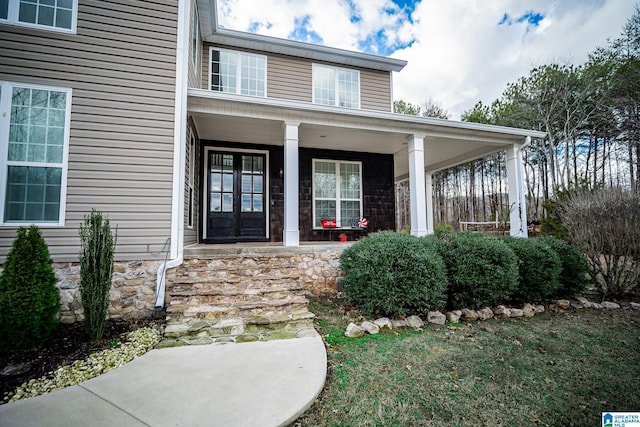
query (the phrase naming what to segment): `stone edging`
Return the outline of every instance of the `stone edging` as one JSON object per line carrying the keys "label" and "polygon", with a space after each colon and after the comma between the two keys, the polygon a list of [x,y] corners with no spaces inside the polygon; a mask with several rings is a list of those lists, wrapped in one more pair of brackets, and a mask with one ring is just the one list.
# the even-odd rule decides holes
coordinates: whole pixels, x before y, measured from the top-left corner
{"label": "stone edging", "polygon": [[[621,304],[608,301],[601,303],[594,303],[581,296],[571,300],[563,299],[554,301],[547,307],[540,305],[525,304],[520,308],[512,308],[500,305],[493,308],[487,307],[477,310],[466,309],[449,311],[445,313],[434,311],[428,312],[426,322],[438,325],[444,325],[447,321],[451,323],[457,323],[461,321],[470,322],[495,318],[512,318],[525,317],[529,318],[546,311],[561,312],[571,309],[589,308],[594,309],[618,309],[622,308]],[[359,338],[366,334],[377,334],[384,329],[393,330],[407,327],[418,329],[425,325],[425,321],[416,314],[403,319],[394,320],[384,317],[371,321],[365,320],[359,325],[351,323],[346,327],[345,336],[353,338]],[[623,304],[626,309],[640,310],[640,304],[632,302]]]}

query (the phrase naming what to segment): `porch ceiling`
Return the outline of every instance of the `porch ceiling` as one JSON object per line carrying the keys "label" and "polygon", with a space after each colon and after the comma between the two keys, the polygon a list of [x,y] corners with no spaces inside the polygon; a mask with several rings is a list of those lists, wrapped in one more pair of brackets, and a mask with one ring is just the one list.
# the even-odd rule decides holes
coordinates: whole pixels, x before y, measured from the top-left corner
{"label": "porch ceiling", "polygon": [[311,104],[265,99],[258,100],[241,97],[217,94],[212,95],[209,91],[189,90],[188,108],[200,138],[206,140],[282,146],[284,141],[284,121],[299,122],[299,146],[307,148],[392,154],[395,159],[395,177],[400,180],[408,175],[408,139],[415,135],[425,136],[425,170],[431,172],[447,168],[497,152],[514,143],[524,143],[525,137],[542,138],[545,133],[444,120],[405,116],[388,113],[321,107]]}

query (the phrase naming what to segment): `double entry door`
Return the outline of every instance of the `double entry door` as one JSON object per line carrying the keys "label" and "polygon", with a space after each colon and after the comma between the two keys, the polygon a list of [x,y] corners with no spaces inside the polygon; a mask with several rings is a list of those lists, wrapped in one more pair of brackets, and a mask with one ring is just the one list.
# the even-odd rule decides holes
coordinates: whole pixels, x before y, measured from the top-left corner
{"label": "double entry door", "polygon": [[237,152],[231,152],[209,151],[207,167],[207,217],[206,240],[214,242],[258,241],[267,239],[266,224],[266,158],[264,154]]}

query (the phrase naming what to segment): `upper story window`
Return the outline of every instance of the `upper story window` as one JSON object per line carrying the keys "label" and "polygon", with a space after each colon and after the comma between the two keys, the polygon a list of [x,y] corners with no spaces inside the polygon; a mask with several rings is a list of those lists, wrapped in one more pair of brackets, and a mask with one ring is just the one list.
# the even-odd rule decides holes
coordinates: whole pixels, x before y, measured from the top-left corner
{"label": "upper story window", "polygon": [[71,89],[44,87],[4,82],[0,82],[0,176],[7,179],[0,188],[0,223],[6,225],[51,224],[64,225],[64,205],[66,190],[67,164],[70,121]]}
{"label": "upper story window", "polygon": [[313,64],[313,102],[317,104],[329,105],[356,109],[360,108],[360,98],[359,71],[340,68],[317,64]]}
{"label": "upper story window", "polygon": [[11,24],[69,32],[75,32],[77,18],[78,0],[0,0],[0,22],[5,22]]}
{"label": "upper story window", "polygon": [[210,49],[210,90],[246,95],[266,97],[266,57],[262,55],[251,54],[244,52],[224,50],[213,48]]}

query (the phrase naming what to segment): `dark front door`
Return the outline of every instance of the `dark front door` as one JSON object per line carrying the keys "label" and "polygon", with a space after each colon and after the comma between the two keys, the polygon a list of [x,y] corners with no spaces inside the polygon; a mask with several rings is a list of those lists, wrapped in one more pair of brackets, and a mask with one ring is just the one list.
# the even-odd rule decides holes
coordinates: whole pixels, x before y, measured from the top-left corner
{"label": "dark front door", "polygon": [[207,229],[206,236],[209,241],[245,241],[266,240],[265,167],[265,156],[261,154],[222,152],[216,152],[210,151],[208,158],[208,168]]}

